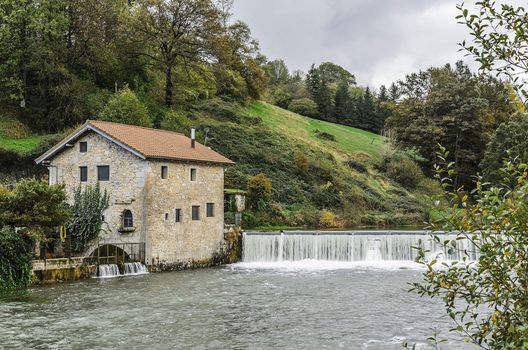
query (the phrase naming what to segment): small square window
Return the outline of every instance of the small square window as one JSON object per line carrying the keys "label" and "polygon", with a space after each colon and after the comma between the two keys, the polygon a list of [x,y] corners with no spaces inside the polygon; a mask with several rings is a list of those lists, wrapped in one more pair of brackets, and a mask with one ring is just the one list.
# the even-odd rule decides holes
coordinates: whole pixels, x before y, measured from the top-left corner
{"label": "small square window", "polygon": [[82,153],[86,153],[87,151],[87,142],[80,142],[79,145],[79,151]]}
{"label": "small square window", "polygon": [[181,222],[182,217],[181,216],[181,209],[175,209],[175,222]]}
{"label": "small square window", "polygon": [[200,218],[200,206],[192,206],[192,220],[199,220]]}
{"label": "small square window", "polygon": [[110,176],[110,173],[109,166],[97,166],[98,177],[98,181],[108,181]]}
{"label": "small square window", "polygon": [[196,176],[197,170],[195,168],[191,168],[190,173],[190,180],[192,181],[196,181]]}
{"label": "small square window", "polygon": [[167,179],[168,173],[168,167],[166,166],[161,166],[161,178],[163,179]]}
{"label": "small square window", "polygon": [[214,217],[214,203],[207,203],[206,209],[206,213],[207,217]]}
{"label": "small square window", "polygon": [[169,218],[169,214],[167,213],[165,213],[165,220],[168,220]]}
{"label": "small square window", "polygon": [[79,167],[80,173],[80,181],[83,182],[87,182],[88,180],[88,168],[85,166],[81,166]]}

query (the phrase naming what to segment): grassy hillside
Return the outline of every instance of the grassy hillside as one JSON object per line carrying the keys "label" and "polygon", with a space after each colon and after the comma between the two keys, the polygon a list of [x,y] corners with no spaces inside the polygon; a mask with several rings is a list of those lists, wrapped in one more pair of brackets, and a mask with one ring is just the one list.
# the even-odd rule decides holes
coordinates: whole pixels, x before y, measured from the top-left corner
{"label": "grassy hillside", "polygon": [[271,218],[255,219],[257,224],[263,224],[268,220],[270,224],[304,225],[315,226],[325,210],[337,215],[336,224],[341,226],[372,225],[378,226],[420,224],[427,218],[425,195],[437,190],[432,181],[421,177],[413,188],[405,188],[389,178],[380,170],[386,145],[383,137],[354,128],[304,117],[257,100],[237,112],[227,113],[220,108],[212,109],[195,117],[202,127],[208,127],[213,138],[209,145],[236,161],[237,165],[226,170],[226,185],[233,188],[245,188],[249,177],[262,172],[272,180],[274,203]]}
{"label": "grassy hillside", "polygon": [[[348,126],[337,124],[301,116],[297,114],[263,102],[258,101],[251,104],[247,109],[250,114],[258,116],[262,118],[264,124],[268,126],[275,131],[311,145],[320,149],[331,150],[341,158],[348,158],[356,152],[366,153],[372,160],[377,161],[381,160],[381,155],[384,145],[384,141],[382,136]],[[335,141],[329,141],[317,137],[317,131],[327,132],[335,137]]]}
{"label": "grassy hillside", "polygon": [[[250,177],[263,172],[271,180],[273,187],[271,206],[265,213],[247,213],[245,222],[253,226],[285,225],[290,226],[318,226],[323,215],[335,218],[330,225],[346,227],[361,225],[385,226],[394,225],[421,224],[426,218],[425,195],[437,189],[432,181],[419,176],[414,186],[404,187],[392,178],[383,166],[386,162],[386,144],[383,137],[362,130],[305,117],[259,101],[242,106],[217,99],[202,101],[191,110],[174,113],[163,121],[161,127],[187,133],[191,124],[199,127],[198,140],[203,140],[205,127],[209,129],[208,145],[235,161],[236,165],[226,170],[226,188],[246,189]],[[61,135],[44,136],[26,135],[19,133],[12,135],[13,125],[10,121],[0,134],[0,168],[11,170],[7,177],[0,170],[0,180],[23,176],[44,174],[42,167],[35,167],[32,159],[59,140]]]}

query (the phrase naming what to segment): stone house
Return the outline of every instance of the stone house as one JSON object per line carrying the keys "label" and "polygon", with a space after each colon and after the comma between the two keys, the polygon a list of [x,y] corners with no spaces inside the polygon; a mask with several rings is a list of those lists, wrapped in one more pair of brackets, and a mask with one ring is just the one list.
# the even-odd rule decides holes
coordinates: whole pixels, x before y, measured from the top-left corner
{"label": "stone house", "polygon": [[190,138],[174,132],[109,122],[88,120],[87,122],[41,156],[35,160],[49,169],[49,184],[64,183],[70,199],[77,187],[97,183],[108,192],[110,199],[109,207],[104,213],[104,223],[99,242],[94,242],[84,255],[91,255],[101,244],[121,246],[126,254],[133,254],[125,247],[143,243],[145,264],[169,267],[196,261],[206,263],[218,253],[223,241],[224,217],[223,213],[224,193],[224,167],[234,164],[231,160],[195,141],[193,129]]}

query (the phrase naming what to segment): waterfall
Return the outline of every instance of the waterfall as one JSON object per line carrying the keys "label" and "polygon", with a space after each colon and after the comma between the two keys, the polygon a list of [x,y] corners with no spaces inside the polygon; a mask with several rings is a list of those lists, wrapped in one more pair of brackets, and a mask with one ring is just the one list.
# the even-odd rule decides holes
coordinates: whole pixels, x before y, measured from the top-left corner
{"label": "waterfall", "polygon": [[[462,260],[466,251],[469,255],[469,260],[476,260],[478,254],[468,240],[455,240],[451,250],[434,241],[428,233],[419,231],[415,232],[381,231],[372,234],[367,231],[349,232],[326,232],[318,234],[311,232],[296,232],[281,234],[257,233],[245,233],[243,241],[243,262],[268,262],[297,261],[310,259],[314,260],[333,261],[414,261],[419,251],[413,248],[421,244],[424,249],[429,251],[427,258],[442,260]],[[455,234],[441,235],[444,240],[457,238]]]}
{"label": "waterfall", "polygon": [[120,275],[119,269],[117,264],[102,264],[98,266],[98,277],[104,278],[111,277],[115,277]]}
{"label": "waterfall", "polygon": [[117,277],[120,276],[135,275],[148,274],[148,269],[143,263],[139,262],[134,262],[130,263],[124,263],[124,272],[122,275],[117,264],[102,264],[98,266],[98,271],[97,276],[101,278]]}
{"label": "waterfall", "polygon": [[139,262],[135,262],[131,263],[125,263],[124,266],[124,275],[131,275],[148,274],[148,270],[146,266],[143,263]]}

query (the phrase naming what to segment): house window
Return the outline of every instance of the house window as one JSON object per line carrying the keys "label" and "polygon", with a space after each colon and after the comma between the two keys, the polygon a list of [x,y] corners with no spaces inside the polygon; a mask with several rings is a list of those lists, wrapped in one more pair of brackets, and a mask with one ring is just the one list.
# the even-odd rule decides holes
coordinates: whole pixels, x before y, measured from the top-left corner
{"label": "house window", "polygon": [[80,181],[83,182],[87,182],[88,180],[88,168],[85,166],[81,166],[79,167],[80,173]]}
{"label": "house window", "polygon": [[199,220],[200,218],[200,206],[192,206],[192,220]]}
{"label": "house window", "polygon": [[168,167],[166,166],[161,166],[161,178],[163,179],[167,179],[168,173]]}
{"label": "house window", "polygon": [[80,148],[79,149],[80,153],[86,153],[87,151],[87,142],[80,142],[79,145]]}
{"label": "house window", "polygon": [[169,214],[167,213],[165,213],[165,220],[168,220],[169,218]]}
{"label": "house window", "polygon": [[123,211],[123,220],[122,224],[123,228],[132,228],[133,226],[133,216],[131,211],[127,209]]}
{"label": "house window", "polygon": [[109,166],[97,166],[98,177],[98,181],[108,181],[109,179],[110,173]]}
{"label": "house window", "polygon": [[206,208],[206,213],[207,217],[214,217],[214,203],[207,203]]}
{"label": "house window", "polygon": [[181,216],[181,209],[175,209],[175,222],[181,222],[182,217]]}
{"label": "house window", "polygon": [[196,181],[196,174],[197,170],[195,168],[191,168],[190,173],[190,180],[192,181]]}

